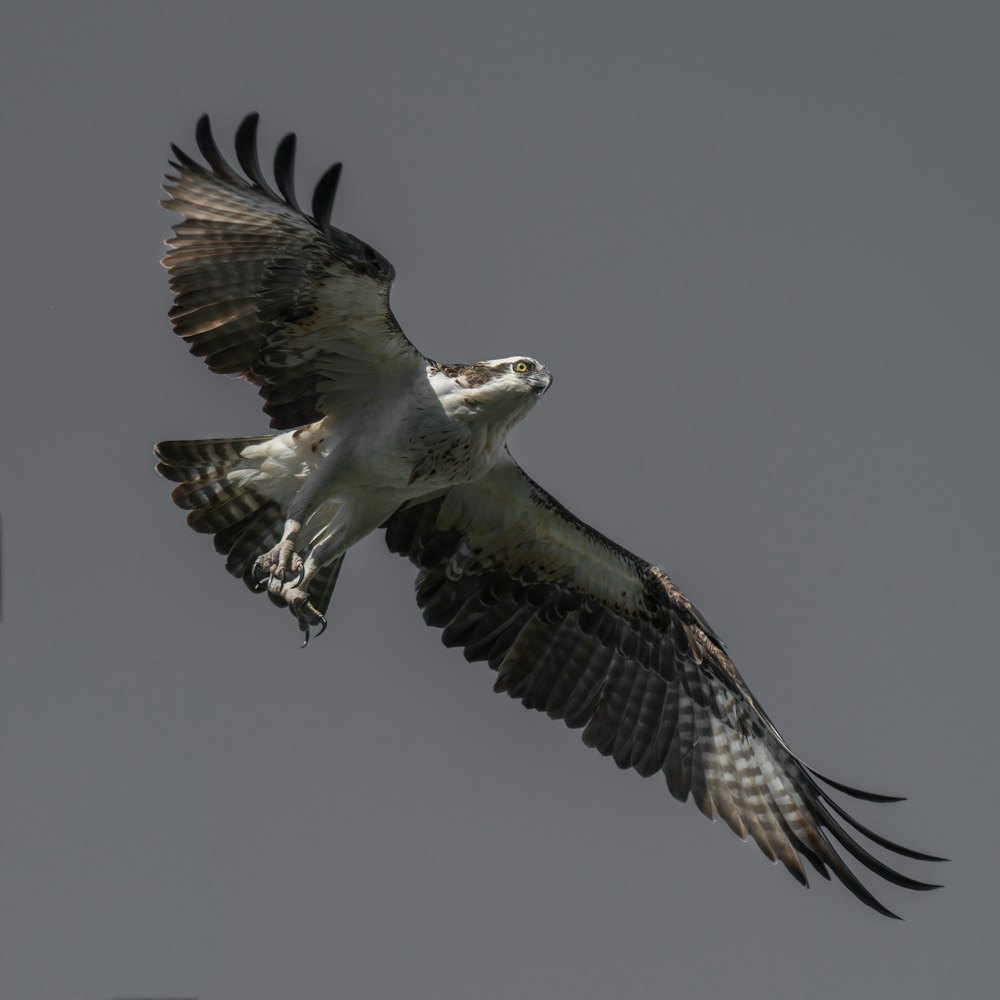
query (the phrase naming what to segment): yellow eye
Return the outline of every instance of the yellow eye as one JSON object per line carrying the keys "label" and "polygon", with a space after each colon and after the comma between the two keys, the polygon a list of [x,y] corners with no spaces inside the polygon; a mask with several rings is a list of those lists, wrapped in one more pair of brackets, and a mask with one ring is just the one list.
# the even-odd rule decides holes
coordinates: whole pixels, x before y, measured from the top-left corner
{"label": "yellow eye", "polygon": [[525,373],[529,370],[529,366],[527,362],[523,361],[518,361],[513,366],[515,371],[519,373]]}

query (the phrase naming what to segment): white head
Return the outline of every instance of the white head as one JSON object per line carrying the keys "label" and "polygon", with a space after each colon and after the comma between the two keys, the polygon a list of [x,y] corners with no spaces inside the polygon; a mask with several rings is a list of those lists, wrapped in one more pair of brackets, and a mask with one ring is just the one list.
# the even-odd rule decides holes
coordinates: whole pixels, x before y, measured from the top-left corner
{"label": "white head", "polygon": [[428,369],[431,383],[445,408],[453,416],[473,422],[482,420],[505,430],[524,417],[538,399],[551,385],[552,377],[548,369],[533,358],[524,356],[484,361],[469,365],[433,365]]}

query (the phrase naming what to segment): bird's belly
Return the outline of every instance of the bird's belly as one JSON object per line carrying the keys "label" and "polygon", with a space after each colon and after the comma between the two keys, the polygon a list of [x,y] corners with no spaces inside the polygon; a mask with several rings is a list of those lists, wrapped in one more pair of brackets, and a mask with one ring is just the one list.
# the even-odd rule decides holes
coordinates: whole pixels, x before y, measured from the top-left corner
{"label": "bird's belly", "polygon": [[340,501],[363,498],[369,503],[380,493],[403,501],[439,488],[477,479],[486,474],[502,453],[502,447],[448,421],[381,420],[369,418],[352,424],[326,419],[269,440],[244,451],[244,462],[260,493],[285,501],[304,488],[322,501]]}

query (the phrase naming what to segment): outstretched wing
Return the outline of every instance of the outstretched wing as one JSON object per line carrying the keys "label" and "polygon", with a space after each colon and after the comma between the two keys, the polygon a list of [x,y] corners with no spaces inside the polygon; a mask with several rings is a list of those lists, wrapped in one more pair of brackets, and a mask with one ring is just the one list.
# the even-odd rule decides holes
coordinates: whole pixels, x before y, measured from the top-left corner
{"label": "outstretched wing", "polygon": [[165,207],[185,217],[176,226],[164,261],[176,299],[170,317],[175,330],[214,372],[240,375],[259,387],[272,427],[284,429],[312,422],[342,407],[363,404],[366,399],[416,376],[427,362],[404,336],[389,308],[389,288],[395,272],[388,260],[361,240],[330,225],[329,218],[341,168],[338,162],[325,173],[315,189],[311,217],[300,210],[293,187],[295,136],[289,133],[277,147],[274,164],[276,192],[263,177],[256,149],[257,114],[250,114],[237,130],[235,148],[246,177],[240,176],[218,150],[206,115],[198,121],[196,139],[207,168],[173,146],[175,176],[167,175]]}
{"label": "outstretched wing", "polygon": [[899,874],[871,855],[839,821],[890,851],[920,860],[940,860],[892,843],[853,820],[821,787],[817,779],[853,796],[883,802],[891,798],[850,789],[813,772],[792,753],[744,682],[712,628],[660,569],[636,557],[578,520],[522,472],[509,456],[484,478],[394,514],[386,526],[389,549],[409,557],[419,568],[416,597],[428,624],[442,628],[445,645],[463,647],[467,660],[486,660],[497,673],[495,688],[575,728],[584,727],[583,740],[623,767],[647,776],[662,771],[672,794],[683,802],[690,795],[708,818],[720,816],[743,840],[750,836],[772,861],[779,861],[805,886],[804,858],[826,879],[833,873],[861,900],[886,916],[893,916],[856,878],[833,846],[833,841],[876,874],[911,890],[935,887]]}

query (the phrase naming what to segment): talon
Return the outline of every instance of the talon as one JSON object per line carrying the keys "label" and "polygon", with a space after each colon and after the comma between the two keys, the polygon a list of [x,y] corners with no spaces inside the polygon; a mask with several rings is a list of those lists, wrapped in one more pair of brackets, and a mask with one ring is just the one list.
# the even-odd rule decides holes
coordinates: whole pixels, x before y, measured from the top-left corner
{"label": "talon", "polygon": [[252,574],[256,591],[266,589],[273,593],[283,584],[288,583],[295,587],[304,579],[304,569],[302,557],[294,549],[294,540],[285,539],[269,551],[258,556],[253,565]]}
{"label": "talon", "polygon": [[304,635],[302,649],[307,646],[312,635],[311,626],[318,626],[320,630],[316,634],[320,635],[327,629],[327,620],[310,601],[306,587],[315,570],[308,572],[302,556],[294,550],[293,542],[287,539],[269,551],[257,557],[251,570],[252,589],[257,592],[265,590],[275,603],[284,603],[294,614]]}
{"label": "talon", "polygon": [[305,637],[302,647],[304,648],[308,643],[311,635],[310,626],[319,625],[320,629],[317,635],[321,635],[327,626],[327,620],[323,614],[319,612],[309,599],[309,595],[306,591],[286,585],[282,590],[281,594],[298,621],[300,627],[305,633]]}

